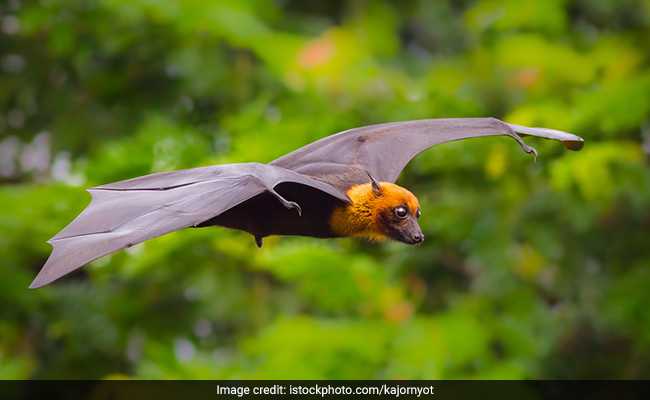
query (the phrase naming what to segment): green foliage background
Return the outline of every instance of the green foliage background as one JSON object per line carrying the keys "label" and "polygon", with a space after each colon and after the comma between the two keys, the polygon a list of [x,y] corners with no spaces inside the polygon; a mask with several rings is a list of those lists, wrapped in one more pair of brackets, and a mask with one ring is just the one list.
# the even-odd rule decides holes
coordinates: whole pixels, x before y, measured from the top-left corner
{"label": "green foliage background", "polygon": [[[650,174],[647,157],[650,111],[650,0],[597,0],[345,2],[253,1],[47,0],[38,1],[7,0],[0,7],[0,378],[650,378]],[[536,163],[507,138],[493,138],[447,144],[423,154],[410,165],[399,181],[421,197],[426,243],[419,247],[340,240],[270,237],[260,251],[247,234],[219,229],[197,229],[174,233],[104,259],[42,290],[26,288],[50,252],[47,241],[89,202],[85,187],[158,171],[237,161],[267,161],[320,137],[359,125],[406,119],[456,116],[495,116],[514,123],[568,130],[586,138],[584,151],[570,154],[557,143],[529,140],[541,153]]]}

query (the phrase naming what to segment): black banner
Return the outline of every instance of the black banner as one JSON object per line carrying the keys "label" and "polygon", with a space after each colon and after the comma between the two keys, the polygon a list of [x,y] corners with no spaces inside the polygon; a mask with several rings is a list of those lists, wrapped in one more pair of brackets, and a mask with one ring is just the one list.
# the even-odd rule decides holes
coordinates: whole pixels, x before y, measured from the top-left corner
{"label": "black banner", "polygon": [[130,399],[174,399],[261,398],[284,397],[305,398],[388,398],[403,399],[407,398],[446,399],[587,399],[591,400],[604,399],[648,399],[648,382],[640,381],[148,381],[108,381],[0,381],[0,399],[82,399],[105,400]]}

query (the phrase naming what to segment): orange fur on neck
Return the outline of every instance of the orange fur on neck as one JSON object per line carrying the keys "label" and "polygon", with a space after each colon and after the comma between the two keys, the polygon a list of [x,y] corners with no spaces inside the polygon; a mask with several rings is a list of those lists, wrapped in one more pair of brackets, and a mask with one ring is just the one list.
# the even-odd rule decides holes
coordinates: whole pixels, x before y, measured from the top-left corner
{"label": "orange fur on neck", "polygon": [[412,213],[419,208],[419,203],[416,197],[406,189],[389,182],[380,182],[381,193],[378,195],[374,193],[371,183],[355,185],[346,192],[352,203],[335,209],[330,219],[330,227],[335,234],[342,236],[362,237],[378,241],[386,239],[385,229],[381,225],[379,214],[389,209],[403,205],[407,205]]}

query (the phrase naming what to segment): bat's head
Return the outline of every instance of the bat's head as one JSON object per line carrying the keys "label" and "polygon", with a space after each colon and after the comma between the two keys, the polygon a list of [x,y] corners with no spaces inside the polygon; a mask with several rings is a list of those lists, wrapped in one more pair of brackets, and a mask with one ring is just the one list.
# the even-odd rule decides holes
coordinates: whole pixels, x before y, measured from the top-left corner
{"label": "bat's head", "polygon": [[418,222],[421,212],[418,199],[408,190],[392,183],[384,182],[377,184],[373,184],[373,192],[376,199],[375,206],[375,212],[377,227],[384,235],[394,240],[409,244],[418,244],[424,241],[424,236]]}
{"label": "bat's head", "polygon": [[356,185],[349,189],[347,194],[351,201],[347,206],[335,209],[330,220],[330,226],[335,233],[341,236],[348,236],[363,237],[373,240],[391,239],[409,244],[419,244],[425,239],[418,222],[421,213],[419,202],[415,196],[408,190],[392,183],[386,182],[379,183],[374,181],[369,183]]}

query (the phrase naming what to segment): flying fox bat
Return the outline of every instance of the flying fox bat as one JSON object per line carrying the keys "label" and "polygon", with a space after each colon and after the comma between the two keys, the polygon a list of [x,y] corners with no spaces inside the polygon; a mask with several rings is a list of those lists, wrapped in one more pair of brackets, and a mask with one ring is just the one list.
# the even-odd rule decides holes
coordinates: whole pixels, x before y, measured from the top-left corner
{"label": "flying fox bat", "polygon": [[380,124],[352,129],[329,136],[298,149],[267,164],[257,163],[228,164],[153,174],[95,187],[88,190],[92,196],[91,202],[81,214],[48,242],[54,247],[51,255],[30,286],[34,288],[43,286],[98,258],[166,233],[190,227],[218,226],[246,231],[254,236],[257,245],[261,248],[263,238],[270,235],[295,235],[322,238],[345,237],[363,237],[375,240],[390,239],[409,244],[418,244],[425,239],[417,221],[421,213],[419,202],[411,192],[394,183],[407,163],[419,153],[434,145],[467,138],[504,135],[513,138],[526,153],[537,155],[535,149],[525,144],[520,135],[528,135],[561,141],[570,150],[580,150],[584,140],[575,135],[552,129],[532,128],[506,123],[493,118],[455,118],[451,119],[428,119]]}

